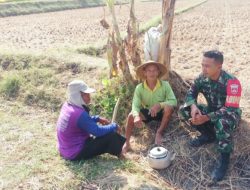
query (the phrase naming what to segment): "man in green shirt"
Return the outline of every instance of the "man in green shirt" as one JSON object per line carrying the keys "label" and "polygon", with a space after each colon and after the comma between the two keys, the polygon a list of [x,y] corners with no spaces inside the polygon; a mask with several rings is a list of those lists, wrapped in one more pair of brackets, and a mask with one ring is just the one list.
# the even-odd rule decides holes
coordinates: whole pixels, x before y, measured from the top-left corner
{"label": "man in green shirt", "polygon": [[170,85],[167,81],[159,80],[167,71],[166,67],[162,64],[153,61],[149,61],[136,68],[136,74],[143,82],[137,85],[134,94],[132,105],[132,110],[127,119],[126,130],[126,142],[123,147],[123,153],[126,153],[130,148],[130,138],[134,127],[142,127],[142,122],[146,123],[155,120],[161,121],[160,127],[158,129],[155,138],[155,144],[162,144],[162,137],[164,129],[166,128],[175,106],[177,105],[177,101],[175,96]]}

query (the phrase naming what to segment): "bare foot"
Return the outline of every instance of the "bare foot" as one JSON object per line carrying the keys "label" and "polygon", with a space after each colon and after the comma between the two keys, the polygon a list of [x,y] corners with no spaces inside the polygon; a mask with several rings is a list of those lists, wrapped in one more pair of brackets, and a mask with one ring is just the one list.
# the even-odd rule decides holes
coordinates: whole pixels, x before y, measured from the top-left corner
{"label": "bare foot", "polygon": [[118,158],[122,160],[126,160],[127,159],[123,152],[122,151],[118,157]]}
{"label": "bare foot", "polygon": [[162,144],[162,138],[163,138],[161,134],[160,133],[156,133],[155,142],[155,144],[159,145]]}
{"label": "bare foot", "polygon": [[130,143],[126,142],[125,141],[125,145],[124,143],[122,150],[122,153],[125,154],[130,150],[131,150],[131,148]]}

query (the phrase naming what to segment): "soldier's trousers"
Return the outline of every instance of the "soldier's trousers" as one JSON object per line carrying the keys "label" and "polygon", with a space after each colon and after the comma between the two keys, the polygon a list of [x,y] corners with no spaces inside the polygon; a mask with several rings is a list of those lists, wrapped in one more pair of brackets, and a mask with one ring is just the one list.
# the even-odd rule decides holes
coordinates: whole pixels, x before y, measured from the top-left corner
{"label": "soldier's trousers", "polygon": [[[241,117],[236,114],[232,115],[233,114],[223,113],[223,116],[221,116],[214,122],[209,121],[199,126],[192,126],[202,134],[206,135],[211,138],[215,137],[217,142],[217,148],[219,152],[225,153],[229,153],[233,151],[233,147],[232,134],[235,129],[238,125]],[[181,106],[179,110],[179,116],[181,120],[189,121],[187,120],[192,117],[190,113],[191,111],[190,105],[189,107],[183,107]],[[208,113],[208,109],[206,106],[202,105],[198,105],[198,107],[201,111],[203,115]]]}

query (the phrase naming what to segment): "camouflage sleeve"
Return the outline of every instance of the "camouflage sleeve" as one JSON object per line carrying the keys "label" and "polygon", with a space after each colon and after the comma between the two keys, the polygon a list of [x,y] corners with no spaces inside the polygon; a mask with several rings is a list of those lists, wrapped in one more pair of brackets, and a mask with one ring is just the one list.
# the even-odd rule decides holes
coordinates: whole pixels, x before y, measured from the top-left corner
{"label": "camouflage sleeve", "polygon": [[185,101],[185,105],[188,106],[192,105],[193,104],[197,104],[197,97],[199,93],[200,89],[200,85],[201,81],[200,75],[199,77],[195,79],[193,84],[191,86],[187,93]]}
{"label": "camouflage sleeve", "polygon": [[232,115],[236,113],[236,114],[241,115],[241,111],[239,107],[239,104],[241,96],[242,89],[239,80],[235,79],[231,79],[227,81],[227,95],[226,99],[225,104],[222,108],[214,112],[209,113],[208,116],[209,116],[211,121],[213,122],[218,121],[216,120],[220,118],[224,115],[227,114]]}

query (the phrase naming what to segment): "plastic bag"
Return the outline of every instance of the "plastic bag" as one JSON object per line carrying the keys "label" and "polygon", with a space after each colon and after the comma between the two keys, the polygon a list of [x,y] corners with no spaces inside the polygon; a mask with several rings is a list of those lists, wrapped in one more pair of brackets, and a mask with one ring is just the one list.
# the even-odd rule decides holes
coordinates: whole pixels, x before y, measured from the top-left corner
{"label": "plastic bag", "polygon": [[161,36],[160,27],[152,27],[145,33],[144,40],[144,53],[145,61],[151,60],[156,61],[158,61],[159,54],[160,48],[160,40]]}

